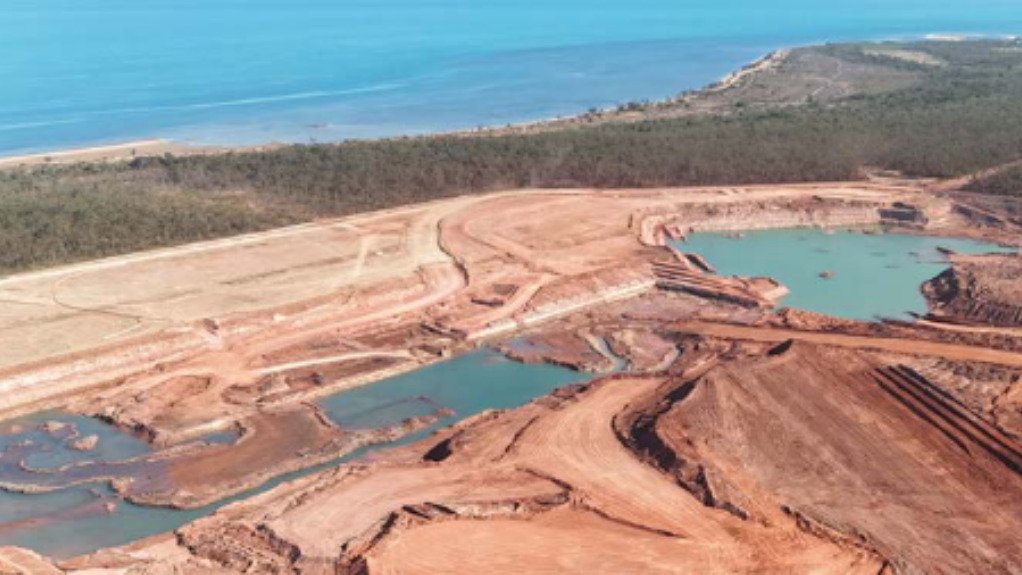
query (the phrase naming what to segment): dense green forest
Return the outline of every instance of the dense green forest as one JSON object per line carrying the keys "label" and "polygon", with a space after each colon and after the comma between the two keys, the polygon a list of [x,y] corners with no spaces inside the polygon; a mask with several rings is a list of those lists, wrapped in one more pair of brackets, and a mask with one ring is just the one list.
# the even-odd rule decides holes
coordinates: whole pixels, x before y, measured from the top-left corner
{"label": "dense green forest", "polygon": [[[846,45],[812,48],[849,61],[914,70],[923,78],[913,86],[879,94],[859,94],[834,102],[815,102],[809,94],[802,103],[747,110],[737,104],[731,112],[665,119],[581,125],[520,135],[460,135],[284,147],[272,151],[200,156],[139,158],[129,163],[41,167],[0,172],[0,271],[7,272],[262,229],[322,217],[341,215],[454,195],[520,187],[618,187],[818,181],[857,178],[865,166],[897,170],[909,175],[945,177],[963,174],[1022,158],[1022,44],[993,42],[931,42],[900,45],[896,48],[929,55],[936,65],[883,55],[869,45]],[[983,193],[1018,193],[1020,170],[976,188]]]}

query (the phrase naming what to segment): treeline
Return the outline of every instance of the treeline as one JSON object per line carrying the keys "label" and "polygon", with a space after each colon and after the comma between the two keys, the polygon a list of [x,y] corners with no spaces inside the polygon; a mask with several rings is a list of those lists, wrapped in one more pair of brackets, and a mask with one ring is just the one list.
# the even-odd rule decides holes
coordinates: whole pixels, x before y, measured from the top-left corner
{"label": "treeline", "polygon": [[1003,50],[1003,43],[963,43],[959,48],[940,43],[912,47],[929,50],[950,64],[931,70],[926,81],[914,88],[884,95],[856,98],[833,105],[807,105],[770,111],[579,127],[526,135],[455,136],[283,147],[274,151],[204,156],[147,158],[114,165],[49,166],[28,171],[0,172],[0,271],[16,270],[255,230],[320,217],[341,215],[455,195],[521,187],[626,187],[793,182],[851,179],[869,165],[917,176],[953,177],[1022,157],[1022,53]]}
{"label": "treeline", "polygon": [[114,177],[85,182],[71,178],[48,179],[32,178],[28,180],[7,177],[0,185],[0,270],[7,272],[54,265],[85,259],[226,236],[281,225],[295,220],[285,216],[252,209],[242,197],[119,182]]}

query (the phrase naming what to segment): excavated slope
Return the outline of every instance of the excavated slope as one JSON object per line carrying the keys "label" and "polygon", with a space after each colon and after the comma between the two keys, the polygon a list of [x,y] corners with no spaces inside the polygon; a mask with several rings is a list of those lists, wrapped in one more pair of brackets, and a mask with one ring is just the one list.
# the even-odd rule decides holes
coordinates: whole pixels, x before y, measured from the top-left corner
{"label": "excavated slope", "polygon": [[701,490],[708,501],[754,519],[765,518],[777,507],[786,509],[808,528],[869,548],[888,560],[897,572],[954,573],[1015,573],[1022,568],[1022,448],[997,428],[979,418],[916,371],[903,365],[879,364],[855,352],[795,344],[771,357],[726,363],[690,385],[683,400],[660,406],[660,414],[632,430],[638,436],[644,429],[650,456],[666,451],[660,465]]}

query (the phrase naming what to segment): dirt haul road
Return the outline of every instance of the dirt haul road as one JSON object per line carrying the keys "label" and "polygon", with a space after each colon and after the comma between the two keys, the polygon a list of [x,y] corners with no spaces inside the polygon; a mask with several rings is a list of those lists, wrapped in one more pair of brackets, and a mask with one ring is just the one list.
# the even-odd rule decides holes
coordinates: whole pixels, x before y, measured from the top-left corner
{"label": "dirt haul road", "polygon": [[901,354],[930,356],[959,361],[988,363],[1022,368],[1022,353],[1006,351],[982,347],[915,340],[849,335],[843,334],[803,331],[764,327],[755,327],[697,321],[686,321],[672,324],[673,328],[683,332],[715,337],[762,342],[779,343],[791,340],[848,348],[892,352]]}

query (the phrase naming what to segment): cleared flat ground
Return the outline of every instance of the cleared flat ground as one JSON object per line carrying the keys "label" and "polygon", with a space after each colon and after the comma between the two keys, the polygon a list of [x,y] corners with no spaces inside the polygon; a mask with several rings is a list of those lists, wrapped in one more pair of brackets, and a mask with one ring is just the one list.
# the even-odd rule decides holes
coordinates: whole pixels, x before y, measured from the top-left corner
{"label": "cleared flat ground", "polygon": [[51,357],[114,344],[176,327],[187,329],[196,321],[279,307],[337,293],[346,288],[412,275],[423,264],[448,261],[437,246],[436,221],[445,211],[461,204],[457,202],[398,210],[338,221],[314,224],[102,260],[0,279],[0,365],[0,369]]}

